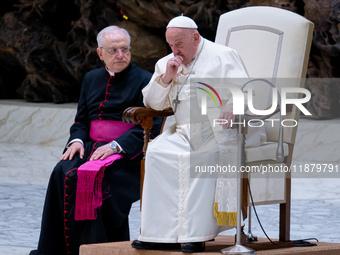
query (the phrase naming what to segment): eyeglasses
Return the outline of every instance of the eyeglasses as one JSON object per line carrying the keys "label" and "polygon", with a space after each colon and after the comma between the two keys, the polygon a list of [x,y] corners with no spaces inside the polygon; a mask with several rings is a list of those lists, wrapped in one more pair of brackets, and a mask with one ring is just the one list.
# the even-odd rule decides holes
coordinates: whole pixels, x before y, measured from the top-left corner
{"label": "eyeglasses", "polygon": [[109,54],[115,56],[113,55],[117,55],[120,50],[123,54],[125,54],[129,53],[129,52],[131,48],[132,47],[126,46],[123,47],[119,49],[113,48],[104,49],[106,48],[102,47],[99,48],[106,50]]}

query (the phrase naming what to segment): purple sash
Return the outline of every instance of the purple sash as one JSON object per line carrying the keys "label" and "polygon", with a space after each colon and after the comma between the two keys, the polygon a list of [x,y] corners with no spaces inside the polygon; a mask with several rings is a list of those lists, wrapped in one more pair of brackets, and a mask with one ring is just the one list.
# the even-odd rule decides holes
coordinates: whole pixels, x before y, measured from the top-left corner
{"label": "purple sash", "polygon": [[123,157],[121,154],[114,154],[102,160],[88,161],[80,166],[77,173],[78,177],[77,182],[76,201],[75,210],[75,220],[95,220],[97,216],[96,210],[102,205],[102,180],[104,175],[104,171],[107,166],[111,164],[115,161]]}
{"label": "purple sash", "polygon": [[[95,220],[97,216],[97,210],[102,204],[102,180],[104,176],[104,169],[115,161],[123,157],[121,154],[114,154],[102,160],[87,161],[78,168],[78,172],[75,209],[75,220]],[[128,124],[121,121],[96,120],[91,122],[90,134],[90,138],[95,141],[110,142],[124,133],[134,125],[132,124]]]}
{"label": "purple sash", "polygon": [[134,124],[130,124],[122,122],[123,121],[103,120],[93,120],[92,122],[91,120],[90,133],[90,138],[95,141],[108,142],[106,143],[113,141],[132,127],[134,126]]}

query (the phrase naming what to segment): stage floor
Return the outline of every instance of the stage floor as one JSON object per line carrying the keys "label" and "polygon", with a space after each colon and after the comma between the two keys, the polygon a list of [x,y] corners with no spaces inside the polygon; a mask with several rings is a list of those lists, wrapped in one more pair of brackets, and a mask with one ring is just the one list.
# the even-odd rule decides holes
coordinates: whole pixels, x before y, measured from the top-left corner
{"label": "stage floor", "polygon": [[[176,251],[144,250],[137,250],[131,247],[131,241],[125,242],[108,243],[98,244],[82,245],[80,249],[80,255],[150,255],[184,255],[180,250]],[[262,250],[256,252],[257,255],[267,255],[271,254],[276,255],[288,255],[286,254],[295,255],[340,255],[340,244],[336,243],[326,243],[318,242],[317,246],[303,247],[293,247],[276,249]],[[206,243],[206,251],[201,253],[190,253],[193,254],[201,255],[218,254],[222,254],[221,250],[233,245],[234,243],[234,236],[223,236],[219,235],[214,241]],[[267,239],[259,239],[259,242],[267,242]]]}

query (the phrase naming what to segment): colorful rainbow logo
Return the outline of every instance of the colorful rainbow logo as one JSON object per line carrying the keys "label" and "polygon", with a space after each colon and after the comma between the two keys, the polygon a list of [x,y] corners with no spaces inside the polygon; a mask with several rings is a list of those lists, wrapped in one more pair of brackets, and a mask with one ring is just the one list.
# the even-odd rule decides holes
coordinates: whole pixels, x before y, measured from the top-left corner
{"label": "colorful rainbow logo", "polygon": [[[196,82],[198,83],[205,86],[211,90],[217,97],[221,106],[222,106],[222,102],[220,97],[216,90],[211,86],[205,83],[201,82]],[[204,88],[198,87],[197,88],[202,90],[206,92],[213,100],[216,106],[218,106],[218,105],[212,93],[208,90]]]}

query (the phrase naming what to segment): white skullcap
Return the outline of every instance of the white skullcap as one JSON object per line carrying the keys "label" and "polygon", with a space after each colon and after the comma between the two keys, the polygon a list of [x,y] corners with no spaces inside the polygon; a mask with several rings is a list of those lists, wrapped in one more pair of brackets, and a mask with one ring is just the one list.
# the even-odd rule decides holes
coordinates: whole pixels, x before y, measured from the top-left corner
{"label": "white skullcap", "polygon": [[198,28],[196,24],[192,19],[182,15],[183,16],[178,16],[172,19],[168,24],[166,28],[174,27],[177,28],[191,28],[196,29]]}

